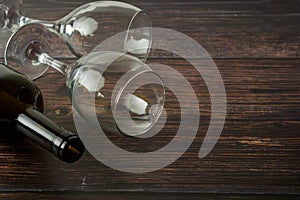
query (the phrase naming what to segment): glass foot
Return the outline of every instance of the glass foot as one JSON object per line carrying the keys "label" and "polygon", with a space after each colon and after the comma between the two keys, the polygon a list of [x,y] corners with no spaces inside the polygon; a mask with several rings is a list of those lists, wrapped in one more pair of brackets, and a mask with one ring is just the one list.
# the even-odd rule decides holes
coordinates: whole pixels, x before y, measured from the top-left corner
{"label": "glass foot", "polygon": [[46,28],[43,25],[37,24],[30,26],[30,24],[22,27],[10,37],[6,46],[4,53],[5,64],[6,64],[17,71],[26,75],[32,80],[34,80],[40,77],[47,71],[48,67],[47,65],[41,64],[38,60],[37,53],[47,53],[53,49],[53,38],[54,34],[52,33]]}

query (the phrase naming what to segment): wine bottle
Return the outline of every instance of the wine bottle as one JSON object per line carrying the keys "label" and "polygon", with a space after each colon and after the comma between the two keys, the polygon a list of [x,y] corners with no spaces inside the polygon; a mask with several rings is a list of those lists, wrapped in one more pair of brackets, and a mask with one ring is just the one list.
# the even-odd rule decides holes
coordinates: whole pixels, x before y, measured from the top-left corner
{"label": "wine bottle", "polygon": [[41,93],[35,84],[24,75],[17,72],[5,65],[0,63],[0,121],[5,122],[10,122],[15,125],[16,130],[28,137],[62,160],[69,163],[77,161],[82,155],[84,151],[84,147],[78,136],[64,129],[53,122],[44,115],[42,114],[43,110],[43,98]]}

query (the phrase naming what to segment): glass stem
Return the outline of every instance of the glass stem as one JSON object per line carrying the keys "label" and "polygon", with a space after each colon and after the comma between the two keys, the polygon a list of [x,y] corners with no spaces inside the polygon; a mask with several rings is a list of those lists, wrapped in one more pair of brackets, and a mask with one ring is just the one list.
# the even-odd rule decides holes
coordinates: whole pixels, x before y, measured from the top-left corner
{"label": "glass stem", "polygon": [[42,53],[40,54],[36,54],[37,57],[39,62],[43,64],[47,65],[55,69],[61,73],[66,77],[67,77],[69,72],[71,68],[69,65],[55,59],[51,57],[47,54],[46,53]]}
{"label": "glass stem", "polygon": [[26,17],[22,16],[21,18],[20,16],[20,21],[19,23],[20,27],[27,24],[32,23],[38,23],[43,25],[48,28],[53,29],[55,29],[56,23],[55,21],[49,21],[39,20],[33,19]]}

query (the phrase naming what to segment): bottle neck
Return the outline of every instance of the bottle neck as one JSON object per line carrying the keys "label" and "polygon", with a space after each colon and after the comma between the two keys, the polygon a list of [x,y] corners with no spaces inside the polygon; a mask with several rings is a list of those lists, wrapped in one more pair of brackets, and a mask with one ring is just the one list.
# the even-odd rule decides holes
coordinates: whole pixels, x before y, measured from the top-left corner
{"label": "bottle neck", "polygon": [[32,140],[40,145],[63,161],[71,163],[77,161],[82,155],[84,151],[84,147],[78,136],[64,129],[53,122],[44,115],[37,111],[32,108],[27,108],[24,113],[18,115],[16,122],[17,131],[21,132]]}

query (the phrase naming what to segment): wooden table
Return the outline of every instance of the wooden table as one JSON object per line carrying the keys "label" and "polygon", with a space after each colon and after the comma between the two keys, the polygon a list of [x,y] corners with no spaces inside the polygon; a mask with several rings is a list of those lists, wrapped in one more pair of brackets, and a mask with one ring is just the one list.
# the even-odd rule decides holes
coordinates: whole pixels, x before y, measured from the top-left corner
{"label": "wooden table", "polygon": [[[279,1],[273,0],[226,1],[222,0],[207,1],[197,0],[167,0],[163,1],[153,0],[127,0],[127,2],[147,10],[153,20],[153,26],[174,29],[190,36],[202,45],[213,58],[224,80],[228,100],[226,122],[220,139],[208,156],[199,161],[198,152],[208,127],[211,112],[209,94],[202,79],[193,71],[188,71],[185,62],[167,55],[151,53],[149,62],[153,61],[168,64],[184,74],[194,87],[198,95],[201,114],[200,124],[197,136],[192,145],[182,157],[166,168],[151,173],[134,174],[117,171],[102,164],[86,152],[80,161],[74,164],[66,164],[60,161],[27,139],[15,142],[0,140],[0,199],[55,199],[59,198],[80,199],[94,199],[98,197],[105,199],[135,198],[148,199],[292,199],[300,196],[300,112],[300,2],[296,0]],[[71,104],[66,94],[64,83],[64,77],[54,70],[49,70],[45,76],[35,82],[44,94],[46,107],[45,114],[50,118],[67,129],[76,131],[73,121]],[[38,1],[24,0],[24,14],[31,17],[50,20],[58,19],[88,0],[42,0]],[[165,145],[174,135],[180,119],[178,111],[170,112],[167,126],[164,133],[166,137],[156,137],[156,139]],[[119,138],[118,143],[124,148],[130,148],[135,145],[141,150],[148,150],[154,146],[146,146],[147,142],[125,138]],[[56,56],[66,62],[71,63],[76,59],[62,46]],[[168,100],[167,105],[174,104],[173,100]],[[0,47],[1,53],[4,47]]]}

